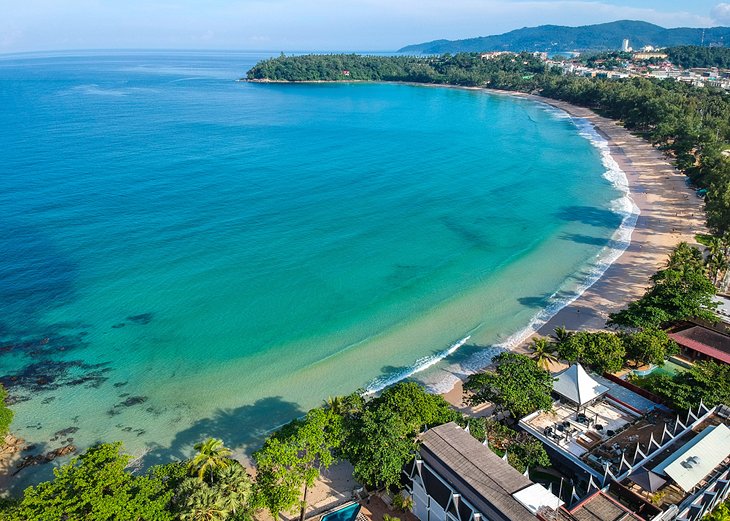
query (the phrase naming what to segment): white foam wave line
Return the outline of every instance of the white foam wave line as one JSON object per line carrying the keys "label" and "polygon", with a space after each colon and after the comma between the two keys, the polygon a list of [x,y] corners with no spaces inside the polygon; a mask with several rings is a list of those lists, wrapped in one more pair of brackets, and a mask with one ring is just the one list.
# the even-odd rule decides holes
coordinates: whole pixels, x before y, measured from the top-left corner
{"label": "white foam wave line", "polygon": [[[640,212],[639,208],[631,197],[628,178],[610,153],[609,143],[601,136],[592,123],[585,119],[572,117],[565,112],[549,105],[552,112],[562,118],[567,115],[574,123],[579,130],[579,134],[586,139],[599,150],[603,164],[606,169],[603,175],[617,190],[623,193],[622,197],[612,201],[611,210],[622,217],[622,222],[605,247],[597,255],[598,261],[585,281],[575,289],[569,297],[554,302],[536,314],[525,328],[508,337],[505,341],[494,346],[505,349],[512,349],[523,343],[561,310],[577,300],[581,295],[601,278],[606,271],[627,249]],[[557,291],[550,296],[551,300],[556,297]]]}
{"label": "white foam wave line", "polygon": [[[579,134],[599,150],[605,170],[603,176],[623,195],[611,203],[610,210],[622,217],[622,222],[607,244],[596,256],[598,260],[584,282],[574,289],[569,296],[553,302],[534,315],[526,327],[516,332],[500,343],[486,348],[472,357],[471,363],[462,364],[458,371],[464,375],[473,374],[485,367],[498,352],[513,349],[522,344],[534,334],[561,310],[576,301],[581,295],[601,278],[606,271],[627,249],[639,215],[641,211],[632,198],[627,176],[610,153],[609,144],[588,120],[574,117],[560,109],[546,105],[549,111],[561,119],[571,119],[579,130]],[[453,386],[457,378],[450,373],[445,373],[441,381],[429,384],[429,388],[434,392],[448,392]],[[549,296],[549,301],[556,298],[561,289]]]}
{"label": "white foam wave line", "polygon": [[[588,120],[574,117],[562,110],[545,104],[548,111],[561,119],[571,119],[583,137],[599,150],[605,170],[603,175],[623,196],[611,202],[610,210],[622,217],[622,222],[607,244],[596,256],[598,260],[585,281],[572,291],[569,296],[553,302],[534,315],[526,327],[516,332],[500,343],[483,349],[481,355],[474,355],[479,359],[479,363],[460,367],[464,374],[475,373],[486,365],[485,351],[489,360],[500,351],[513,349],[523,343],[561,310],[576,301],[581,295],[601,278],[606,271],[627,249],[640,212],[639,208],[631,197],[628,178],[610,153],[609,144]],[[441,353],[417,360],[411,368],[389,378],[380,378],[373,380],[366,390],[366,395],[374,394],[393,384],[410,377],[431,367],[455,352],[469,340],[469,335]],[[429,389],[438,392],[445,392],[451,389],[456,377],[447,373],[440,382],[429,384]],[[555,299],[562,289],[558,289],[547,300]]]}
{"label": "white foam wave line", "polygon": [[432,381],[425,381],[423,382],[429,392],[435,394],[443,394],[449,392],[460,379],[477,372],[490,365],[494,357],[505,350],[495,346],[489,346],[481,349],[469,357],[468,361],[453,365],[448,367]]}
{"label": "white foam wave line", "polygon": [[454,353],[470,339],[471,335],[465,337],[453,344],[447,349],[434,355],[427,356],[417,360],[413,366],[393,376],[377,378],[370,383],[366,389],[365,395],[371,395],[379,392],[386,388],[427,369]]}

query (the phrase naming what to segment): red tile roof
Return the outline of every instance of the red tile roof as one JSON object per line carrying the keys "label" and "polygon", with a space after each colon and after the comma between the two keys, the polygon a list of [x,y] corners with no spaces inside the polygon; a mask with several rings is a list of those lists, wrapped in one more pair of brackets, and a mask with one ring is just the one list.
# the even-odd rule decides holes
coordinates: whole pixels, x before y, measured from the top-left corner
{"label": "red tile roof", "polygon": [[730,338],[724,335],[700,326],[694,326],[668,335],[681,346],[706,355],[722,362],[730,364]]}

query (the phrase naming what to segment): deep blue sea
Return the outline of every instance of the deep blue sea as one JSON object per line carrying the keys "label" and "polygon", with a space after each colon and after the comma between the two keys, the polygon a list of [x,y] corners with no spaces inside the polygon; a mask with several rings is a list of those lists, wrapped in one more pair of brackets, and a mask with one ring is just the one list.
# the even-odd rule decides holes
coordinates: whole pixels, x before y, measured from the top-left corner
{"label": "deep blue sea", "polygon": [[[124,440],[127,449],[151,463],[188,454],[193,443],[210,434],[242,450],[254,447],[266,432],[334,395],[380,387],[409,375],[439,390],[453,381],[454,372],[472,370],[580,292],[616,253],[625,206],[623,178],[606,155],[605,145],[590,127],[542,104],[478,91],[389,84],[262,85],[236,82],[263,54],[182,52],[172,53],[105,53],[0,56],[0,376],[14,399],[16,433],[46,451],[72,440],[81,449],[97,441]],[[18,484],[49,471],[22,470]]]}

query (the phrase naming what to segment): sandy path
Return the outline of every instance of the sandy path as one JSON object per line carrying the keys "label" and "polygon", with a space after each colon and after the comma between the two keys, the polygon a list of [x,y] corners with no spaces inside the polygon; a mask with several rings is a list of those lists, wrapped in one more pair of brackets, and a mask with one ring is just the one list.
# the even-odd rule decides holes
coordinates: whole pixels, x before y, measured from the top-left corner
{"label": "sandy path", "polygon": [[[602,277],[571,304],[562,309],[537,332],[542,335],[549,335],[559,325],[571,330],[599,329],[604,327],[608,314],[619,310],[643,294],[649,285],[649,278],[667,261],[667,256],[674,246],[683,241],[694,243],[694,234],[705,232],[703,203],[685,183],[685,178],[664,155],[645,140],[632,134],[612,120],[599,116],[590,110],[563,102],[526,94],[497,91],[489,91],[498,94],[516,96],[548,104],[565,111],[572,116],[588,120],[608,142],[611,155],[627,175],[632,199],[641,211],[627,249],[607,270]],[[467,412],[475,412],[462,404],[462,386],[460,380],[444,397],[451,403]],[[514,351],[527,352],[524,345]]]}

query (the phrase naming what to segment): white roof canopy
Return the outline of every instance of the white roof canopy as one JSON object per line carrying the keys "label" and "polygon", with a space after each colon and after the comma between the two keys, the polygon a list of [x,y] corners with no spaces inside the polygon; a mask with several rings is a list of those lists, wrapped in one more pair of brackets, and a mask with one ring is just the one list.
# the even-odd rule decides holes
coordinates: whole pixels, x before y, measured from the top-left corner
{"label": "white roof canopy", "polygon": [[724,423],[712,427],[708,427],[661,463],[653,470],[657,473],[663,473],[671,478],[686,492],[690,491],[711,472],[730,455],[730,429]]}
{"label": "white roof canopy", "polygon": [[557,375],[557,378],[553,384],[553,389],[556,393],[577,404],[582,406],[607,392],[609,389],[592,378],[583,368],[580,364],[575,364]]}
{"label": "white roof canopy", "polygon": [[539,484],[536,483],[513,494],[513,498],[519,502],[533,514],[536,514],[540,508],[547,507],[551,510],[554,511],[564,504],[559,498]]}

